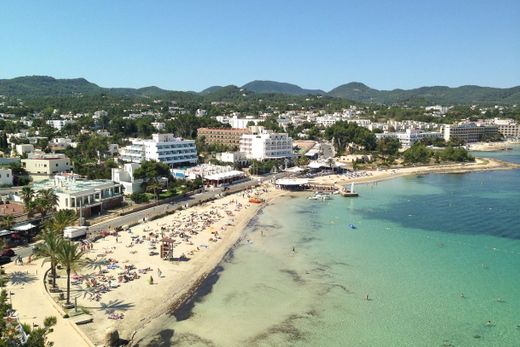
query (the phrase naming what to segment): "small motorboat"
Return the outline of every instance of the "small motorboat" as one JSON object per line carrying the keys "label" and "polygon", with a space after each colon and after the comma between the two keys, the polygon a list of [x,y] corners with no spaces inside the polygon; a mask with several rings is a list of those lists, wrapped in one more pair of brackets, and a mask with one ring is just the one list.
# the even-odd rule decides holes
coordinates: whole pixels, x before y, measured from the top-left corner
{"label": "small motorboat", "polygon": [[253,197],[249,199],[250,204],[251,203],[260,204],[264,202],[263,200],[257,197]]}
{"label": "small motorboat", "polygon": [[357,229],[356,225],[352,224],[348,224],[348,227],[352,229]]}

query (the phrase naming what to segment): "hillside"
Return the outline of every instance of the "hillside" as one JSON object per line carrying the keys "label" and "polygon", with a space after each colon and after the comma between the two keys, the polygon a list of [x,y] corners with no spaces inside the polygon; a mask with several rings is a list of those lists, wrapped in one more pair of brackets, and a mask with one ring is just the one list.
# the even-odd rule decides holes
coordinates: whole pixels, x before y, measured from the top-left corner
{"label": "hillside", "polygon": [[333,89],[328,94],[332,96],[360,102],[369,102],[385,104],[403,103],[414,104],[441,104],[445,105],[462,104],[513,104],[520,103],[520,87],[506,88],[499,88],[483,87],[470,85],[453,88],[442,86],[423,87],[409,90],[398,89],[390,90],[381,90],[373,89],[359,82],[352,82]]}
{"label": "hillside", "polygon": [[243,100],[245,95],[263,94],[262,98],[276,99],[284,95],[288,97],[294,96],[319,95],[329,96],[364,103],[421,105],[436,104],[450,105],[465,104],[520,104],[520,86],[509,88],[496,88],[468,85],[454,88],[443,86],[424,87],[406,90],[401,89],[387,90],[379,90],[371,88],[360,82],[353,82],[336,87],[327,93],[321,90],[304,89],[294,84],[271,81],[251,81],[240,88],[235,85],[210,87],[199,93],[174,91],[166,90],[153,86],[136,89],[132,88],[103,88],[82,78],[70,79],[57,79],[45,76],[27,76],[10,79],[0,79],[0,95],[24,98],[55,97],[61,97],[83,95],[97,95],[104,94],[116,97],[158,97],[192,98],[198,95],[212,101],[218,101]]}
{"label": "hillside", "polygon": [[242,88],[255,93],[262,94],[283,94],[299,96],[308,95],[325,95],[326,92],[319,90],[304,89],[294,84],[271,81],[261,81],[257,80],[248,83],[242,86]]}

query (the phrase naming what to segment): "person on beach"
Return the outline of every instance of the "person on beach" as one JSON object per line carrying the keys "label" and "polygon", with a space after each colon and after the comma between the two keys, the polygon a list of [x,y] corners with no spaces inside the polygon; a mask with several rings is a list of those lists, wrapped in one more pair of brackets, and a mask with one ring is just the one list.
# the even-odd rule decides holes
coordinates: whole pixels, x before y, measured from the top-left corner
{"label": "person on beach", "polygon": [[365,299],[367,301],[369,301],[369,296],[370,295],[366,294]]}
{"label": "person on beach", "polygon": [[295,247],[293,245],[292,250],[292,252],[295,253]]}
{"label": "person on beach", "polygon": [[160,278],[162,278],[162,272],[158,267],[157,271],[159,279]]}

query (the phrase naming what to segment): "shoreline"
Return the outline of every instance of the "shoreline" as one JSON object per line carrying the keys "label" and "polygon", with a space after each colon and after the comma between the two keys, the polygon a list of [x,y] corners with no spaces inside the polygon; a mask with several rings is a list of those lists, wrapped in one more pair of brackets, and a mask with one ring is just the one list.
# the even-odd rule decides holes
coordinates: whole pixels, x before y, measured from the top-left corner
{"label": "shoreline", "polygon": [[[199,277],[192,285],[189,291],[169,306],[170,308],[158,316],[154,318],[149,319],[145,325],[141,327],[133,333],[130,341],[130,346],[140,345],[143,341],[148,340],[155,336],[158,332],[168,328],[164,325],[164,321],[170,321],[174,322],[179,314],[186,306],[190,306],[197,302],[197,299],[206,296],[211,290],[205,294],[204,291],[209,286],[210,289],[218,280],[220,272],[223,271],[221,265],[234,250],[243,239],[245,231],[250,223],[261,211],[268,204],[274,203],[282,197],[293,192],[278,190],[274,190],[266,201],[249,216],[239,232],[236,241],[228,249],[218,262],[214,264],[209,272],[206,272],[203,277]],[[350,179],[338,175],[319,177],[314,182],[325,183],[331,183],[322,181],[332,178],[336,178],[335,185],[339,184],[337,180],[346,181],[343,183],[349,183],[353,182],[362,184],[366,184],[411,175],[434,173],[464,173],[495,170],[504,170],[520,168],[520,165],[495,159],[485,158],[477,158],[475,163],[435,165],[383,170],[370,172],[379,174],[363,177],[352,178]],[[217,278],[208,283],[214,275]],[[187,311],[191,312],[192,306]],[[199,292],[202,288],[203,293]],[[153,323],[158,320],[157,324]]]}
{"label": "shoreline", "polygon": [[[137,269],[151,268],[150,274],[142,274],[139,279],[120,285],[104,294],[102,299],[97,302],[83,298],[79,305],[87,306],[94,318],[93,323],[78,326],[95,345],[102,344],[107,333],[116,330],[122,339],[129,341],[129,345],[134,345],[148,336],[143,332],[156,326],[155,322],[162,322],[163,317],[171,315],[190,303],[198,291],[232,252],[242,240],[247,226],[264,207],[278,197],[287,194],[272,187],[262,186],[251,191],[231,194],[219,199],[176,212],[133,227],[131,233],[120,232],[118,238],[110,236],[95,242],[93,253],[99,253],[103,249],[114,248],[107,257],[118,259],[121,266],[130,261],[124,259],[132,256],[127,253],[137,252],[131,261]],[[220,216],[192,238],[192,242],[179,244],[175,249],[176,256],[186,253],[191,260],[170,262],[162,260],[157,256],[148,256],[147,245],[137,245],[130,250],[120,246],[138,235],[145,238],[151,232],[158,232],[162,225],[171,225],[178,221],[186,220],[196,228],[197,221],[212,213]],[[107,318],[107,311],[112,309],[124,313],[124,319],[112,320]],[[265,201],[261,204],[250,204],[248,195],[259,196]],[[213,238],[212,233],[218,231],[219,239],[215,242],[208,242],[208,237]],[[154,279],[153,286],[147,280],[152,274]],[[155,270],[160,268],[162,273],[156,277]],[[226,214],[230,209],[235,212]]]}
{"label": "shoreline", "polygon": [[333,184],[341,188],[347,184],[353,183],[364,184],[373,183],[385,180],[412,175],[420,175],[433,173],[442,174],[451,174],[466,173],[486,171],[504,170],[519,169],[520,165],[515,163],[492,158],[476,158],[475,162],[471,163],[465,163],[429,165],[410,167],[391,168],[382,170],[366,170],[367,175],[359,177],[349,177],[342,175],[331,175],[318,177],[311,179],[311,183],[324,184]]}

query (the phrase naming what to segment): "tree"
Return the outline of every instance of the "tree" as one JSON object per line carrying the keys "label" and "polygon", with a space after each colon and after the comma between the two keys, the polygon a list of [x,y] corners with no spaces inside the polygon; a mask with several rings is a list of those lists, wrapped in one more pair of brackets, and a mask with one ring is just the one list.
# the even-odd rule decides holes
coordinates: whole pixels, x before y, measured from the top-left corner
{"label": "tree", "polygon": [[21,191],[20,193],[20,197],[21,197],[24,203],[26,211],[29,204],[32,200],[33,199],[35,194],[33,189],[32,188],[28,186],[24,186]]}
{"label": "tree", "polygon": [[396,155],[401,147],[401,143],[400,142],[397,138],[391,137],[382,137],[378,142],[377,149],[382,155],[387,156],[391,156]]}
{"label": "tree", "polygon": [[36,211],[40,213],[43,219],[49,212],[53,212],[58,204],[59,200],[58,196],[57,196],[52,188],[48,188],[50,189],[39,190],[34,201],[34,206]]}
{"label": "tree", "polygon": [[67,210],[62,210],[58,211],[53,215],[51,219],[46,222],[47,226],[52,230],[58,234],[62,235],[65,228],[73,224],[78,218],[78,217],[75,211],[70,209],[65,209]]}
{"label": "tree", "polygon": [[58,253],[60,248],[63,241],[62,234],[59,234],[55,231],[47,227],[40,236],[40,238],[43,242],[36,245],[35,251],[36,256],[45,258],[45,262],[49,261],[51,266],[52,282],[52,288],[56,290],[56,266],[58,262]]}
{"label": "tree", "polygon": [[432,151],[422,144],[418,142],[404,152],[403,156],[406,163],[429,163],[430,159],[432,155]]}
{"label": "tree", "polygon": [[66,305],[70,305],[70,280],[71,270],[75,269],[81,265],[81,261],[84,254],[84,252],[80,249],[78,244],[70,241],[62,241],[58,250],[57,257],[57,261],[65,268],[67,276]]}
{"label": "tree", "polygon": [[344,153],[346,147],[349,143],[353,143],[364,148],[365,150],[370,151],[375,150],[377,143],[375,134],[366,128],[361,127],[354,123],[350,123],[343,121],[339,121],[325,130],[325,136],[328,140],[332,140],[338,154]]}
{"label": "tree", "polygon": [[3,216],[1,221],[0,223],[2,228],[9,230],[10,229],[14,226],[15,222],[15,221],[14,217],[10,215],[5,215],[7,216]]}

